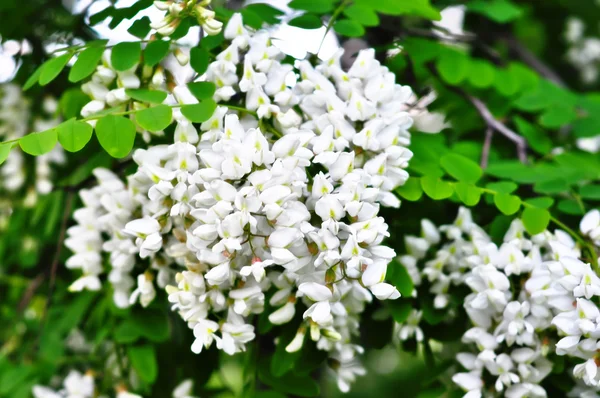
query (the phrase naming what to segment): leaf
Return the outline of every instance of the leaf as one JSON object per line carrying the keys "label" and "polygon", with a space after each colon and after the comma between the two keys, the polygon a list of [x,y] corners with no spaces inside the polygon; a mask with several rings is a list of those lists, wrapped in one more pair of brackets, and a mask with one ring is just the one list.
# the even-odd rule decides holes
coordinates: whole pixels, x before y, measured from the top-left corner
{"label": "leaf", "polygon": [[577,201],[573,200],[569,200],[565,199],[560,201],[557,206],[558,210],[565,214],[581,216],[585,213],[585,208],[582,207]]}
{"label": "leaf", "polygon": [[36,69],[33,74],[29,77],[23,86],[23,91],[25,91],[32,87],[33,85],[39,81],[39,77],[41,73],[42,69],[44,65],[43,64],[37,68]]}
{"label": "leaf", "polygon": [[441,20],[441,15],[435,7],[431,6],[429,0],[412,0],[408,1],[388,0],[379,0],[375,1],[369,0],[362,0],[357,2],[357,3],[370,5],[372,8],[384,14],[397,16],[400,15],[413,15],[422,17],[433,20]]}
{"label": "leaf", "polygon": [[539,119],[539,123],[543,126],[549,128],[555,128],[555,129],[572,122],[576,119],[577,115],[574,108],[566,106],[555,105],[546,109]]}
{"label": "leaf", "polygon": [[199,100],[210,99],[214,94],[216,90],[215,84],[211,82],[192,82],[187,84],[188,88],[192,94]]}
{"label": "leaf", "polygon": [[216,108],[216,102],[211,99],[207,99],[209,100],[204,100],[197,104],[185,105],[180,108],[183,115],[189,120],[196,123],[204,122],[210,118],[214,112]]}
{"label": "leaf", "polygon": [[289,395],[293,395],[303,397],[311,397],[318,396],[320,391],[319,385],[310,375],[296,375],[292,372],[289,372],[281,377],[276,377],[270,373],[270,358],[267,356],[260,356],[257,368],[260,381],[278,391]]}
{"label": "leaf", "polygon": [[548,210],[536,207],[526,207],[522,214],[521,218],[525,227],[527,231],[530,235],[535,235],[542,232],[546,229],[549,224],[550,220],[550,214]]}
{"label": "leaf", "polygon": [[144,50],[144,63],[149,66],[154,66],[164,59],[164,57],[168,54],[170,45],[169,41],[158,40],[154,40],[149,43]]}
{"label": "leaf", "polygon": [[126,319],[117,326],[113,334],[113,336],[116,342],[122,344],[131,344],[137,342],[142,336],[140,332],[139,327],[133,322],[128,319]]}
{"label": "leaf", "polygon": [[134,36],[139,37],[137,38],[143,39],[147,36],[151,29],[150,25],[150,21],[149,17],[145,16],[140,19],[135,21],[127,31]]}
{"label": "leaf", "polygon": [[270,371],[273,376],[280,377],[290,371],[294,367],[295,361],[301,356],[301,350],[289,354],[285,349],[295,336],[297,329],[298,328],[290,324],[286,326],[283,335],[280,336],[275,349],[275,353],[273,354],[270,366]]}
{"label": "leaf", "polygon": [[19,144],[22,150],[26,153],[35,156],[42,155],[51,151],[55,146],[58,140],[56,129],[50,129],[37,133],[32,133],[23,137],[19,140]]}
{"label": "leaf", "polygon": [[436,64],[439,73],[442,79],[447,83],[451,85],[456,85],[463,81],[469,75],[469,61],[466,55],[458,51],[448,49],[442,53]]}
{"label": "leaf", "polygon": [[454,153],[449,153],[441,157],[440,164],[445,171],[453,177],[460,181],[463,181],[473,183],[477,182],[481,177],[483,172],[480,166],[472,160],[462,155]]}
{"label": "leaf", "polygon": [[343,13],[349,18],[359,23],[364,26],[375,26],[379,25],[379,18],[376,12],[373,11],[373,9],[367,6],[359,4],[353,4],[348,7],[344,8]]}
{"label": "leaf", "polygon": [[293,19],[288,22],[288,25],[304,29],[317,29],[323,27],[322,22],[320,18],[316,15],[307,13]]}
{"label": "leaf", "polygon": [[362,25],[355,21],[350,19],[343,19],[335,22],[333,27],[336,32],[341,35],[349,37],[359,37],[364,35],[365,31]]}
{"label": "leaf", "polygon": [[513,119],[517,127],[518,131],[526,138],[528,143],[531,148],[537,152],[542,155],[549,153],[553,145],[551,139],[542,131],[535,126],[531,124],[524,119],[518,116]]}
{"label": "leaf", "polygon": [[585,199],[596,200],[600,200],[600,185],[586,185],[579,188],[579,193],[581,197]]}
{"label": "leaf", "polygon": [[521,206],[521,202],[520,198],[514,195],[503,193],[497,193],[494,197],[494,202],[496,206],[503,214],[507,215],[511,215],[517,212]]}
{"label": "leaf", "polygon": [[333,0],[293,0],[287,4],[289,7],[294,9],[323,14],[333,11],[334,7]]}
{"label": "leaf", "polygon": [[458,182],[454,187],[455,191],[460,199],[465,205],[470,206],[474,206],[478,204],[481,198],[482,190],[474,185],[464,182]]}
{"label": "leaf", "polygon": [[412,311],[412,307],[409,301],[398,299],[396,300],[389,300],[385,302],[387,307],[390,311],[393,318],[396,323],[403,323],[407,320],[410,315]]}
{"label": "leaf", "polygon": [[543,181],[539,182],[535,184],[533,189],[535,193],[550,194],[556,194],[569,191],[569,183],[562,178],[558,178],[553,180]]}
{"label": "leaf", "polygon": [[479,88],[486,88],[492,86],[495,80],[496,75],[496,71],[494,67],[488,62],[484,60],[479,60],[475,59],[470,62],[470,72],[468,76],[468,80],[474,87]]}
{"label": "leaf", "polygon": [[496,78],[494,84],[494,86],[499,93],[507,97],[511,97],[518,93],[521,87],[518,77],[509,70],[499,69],[496,72]]}
{"label": "leaf", "polygon": [[554,199],[549,197],[536,197],[538,198],[533,198],[525,200],[525,203],[535,207],[543,209],[547,209],[551,207],[554,203]]}
{"label": "leaf", "polygon": [[113,157],[118,158],[122,158],[128,155],[132,148],[135,140],[136,130],[134,123],[130,120],[121,116],[108,115],[98,120],[95,130],[98,140],[103,148]]}
{"label": "leaf", "polygon": [[75,63],[69,73],[68,80],[73,83],[80,81],[91,75],[95,71],[99,61],[100,61],[104,52],[104,47],[90,47],[80,53]]}
{"label": "leaf", "polygon": [[414,289],[414,284],[412,279],[404,265],[399,262],[393,259],[388,265],[386,275],[386,279],[390,281],[398,290],[404,297],[411,297],[412,293]]}
{"label": "leaf", "polygon": [[158,90],[142,89],[125,89],[126,96],[127,95],[135,100],[143,102],[151,103],[160,104],[166,99],[167,93],[163,91]]}
{"label": "leaf", "polygon": [[596,115],[591,115],[591,116],[583,118],[578,119],[573,122],[573,134],[579,138],[594,137],[600,134],[600,116]]}
{"label": "leaf", "polygon": [[271,25],[277,24],[280,16],[284,15],[284,12],[267,4],[261,3],[251,4],[246,6],[245,9],[251,11],[263,19],[264,22]]}
{"label": "leaf", "polygon": [[474,12],[481,14],[498,23],[507,23],[521,17],[523,13],[520,7],[517,6],[510,1],[506,0],[493,0],[487,1],[479,0],[475,0],[467,3],[467,9]]}
{"label": "leaf", "polygon": [[207,50],[203,48],[199,47],[195,47],[190,50],[190,64],[193,69],[197,74],[201,75],[205,73],[207,69],[209,64],[210,56]]}
{"label": "leaf", "polygon": [[48,84],[56,78],[69,62],[73,55],[72,53],[67,53],[60,56],[51,59],[43,64],[39,77],[39,84],[43,86]]}
{"label": "leaf", "polygon": [[127,348],[127,353],[132,365],[141,379],[146,382],[151,384],[155,381],[158,374],[158,368],[155,350],[151,345],[143,345],[141,346],[131,346]]}
{"label": "leaf", "polygon": [[448,198],[453,195],[453,189],[451,184],[440,179],[432,176],[425,176],[421,178],[421,185],[425,193],[431,198],[435,200],[440,200]]}
{"label": "leaf", "polygon": [[139,126],[151,132],[156,132],[161,131],[167,127],[172,122],[172,108],[166,105],[158,105],[140,111],[135,113],[135,119]]}
{"label": "leaf", "polygon": [[77,152],[84,148],[86,144],[90,141],[92,135],[93,129],[90,124],[72,119],[70,119],[56,127],[59,142],[62,145],[64,149],[70,152]]}
{"label": "leaf", "polygon": [[64,91],[59,101],[59,107],[62,114],[65,120],[71,119],[71,118],[79,116],[82,108],[90,101],[90,97],[83,93],[79,87],[73,87]]}
{"label": "leaf", "polygon": [[111,63],[114,69],[118,71],[124,71],[128,70],[132,68],[140,61],[141,51],[140,42],[121,42],[114,46],[111,53]]}
{"label": "leaf", "polygon": [[405,184],[396,188],[395,191],[398,194],[403,198],[410,201],[418,201],[422,197],[423,191],[419,178],[409,177]]}
{"label": "leaf", "polygon": [[7,159],[14,144],[10,143],[6,143],[4,144],[0,144],[0,165]]}

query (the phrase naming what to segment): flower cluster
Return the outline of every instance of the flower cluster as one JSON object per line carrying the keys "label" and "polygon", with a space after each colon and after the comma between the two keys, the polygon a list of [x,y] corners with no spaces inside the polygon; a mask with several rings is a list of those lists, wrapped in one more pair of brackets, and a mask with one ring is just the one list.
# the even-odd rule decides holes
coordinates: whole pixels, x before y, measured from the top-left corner
{"label": "flower cluster", "polygon": [[[109,170],[97,169],[98,186],[80,193],[85,206],[74,213],[78,224],[68,230],[67,246],[75,253],[66,266],[83,270],[83,275],[70,288],[99,290],[104,252],[108,254],[115,303],[122,308],[138,301],[145,307],[157,296],[154,281],[167,292],[169,301],[196,336],[191,350],[197,353],[213,344],[230,355],[242,351],[256,337],[251,318],[269,308],[268,321],[277,325],[294,321],[298,326],[296,337],[284,343],[288,352],[300,350],[307,334],[321,350],[328,351],[340,388],[345,392],[356,376],[365,373],[356,358],[363,348],[355,344],[362,310],[375,297],[382,300],[401,296],[394,286],[384,282],[387,266],[396,253],[381,242],[389,235],[386,221],[378,214],[380,205],[398,207],[400,203],[391,190],[407,181],[411,118],[404,110],[412,96],[411,88],[396,84],[394,75],[375,59],[373,50],[360,51],[354,65],[346,72],[340,65],[341,52],[314,67],[310,62],[282,63],[284,56],[272,43],[268,31],[253,32],[244,26],[240,14],[234,14],[223,32],[230,44],[198,79],[216,84],[214,99],[221,104],[210,118],[198,126],[191,122],[175,107],[173,113],[175,124],[173,144],[139,149],[132,155],[138,170],[127,178],[127,185]],[[165,101],[169,104],[192,104],[198,102],[185,85],[177,85]],[[133,273],[137,273],[137,286],[133,291]],[[272,293],[266,307],[266,292]],[[294,315],[303,310],[301,319]]]}
{"label": "flower cluster", "polygon": [[216,35],[222,30],[222,22],[215,19],[215,12],[206,7],[211,4],[211,0],[203,0],[198,3],[197,0],[181,0],[174,1],[170,0],[164,1],[158,0],[154,2],[155,7],[166,12],[163,18],[150,26],[162,35],[167,36],[171,35],[179,26],[184,17],[191,16],[195,17],[198,23],[206,34],[211,35]]}
{"label": "flower cluster", "polygon": [[[473,326],[463,334],[462,341],[467,347],[476,347],[477,353],[465,352],[458,354],[457,360],[468,371],[455,374],[452,380],[466,391],[469,397],[483,396],[491,390],[511,397],[546,397],[546,391],[539,384],[552,371],[552,363],[547,355],[554,353],[587,360],[574,366],[573,376],[583,380],[592,392],[599,384],[597,357],[599,309],[592,298],[600,294],[600,280],[590,265],[581,261],[582,251],[568,234],[560,230],[551,233],[547,231],[527,238],[522,222],[518,219],[513,220],[500,247],[473,221],[469,210],[461,208],[455,223],[437,228],[429,220],[422,220],[422,237],[406,237],[406,244],[409,254],[398,257],[408,270],[417,286],[427,281],[429,293],[435,295],[434,307],[446,308],[453,286],[466,285],[472,292],[464,298],[464,308]],[[581,222],[581,232],[596,240],[600,229],[600,212],[594,210],[587,214]],[[418,318],[400,327],[401,339],[410,338],[416,329],[420,333]],[[436,248],[433,256],[429,257],[431,248]]]}
{"label": "flower cluster", "polygon": [[[71,370],[62,382],[62,387],[55,389],[49,387],[37,385],[33,387],[32,392],[34,398],[109,398],[105,395],[97,395],[96,386],[93,372],[87,372],[83,374],[76,370]],[[196,398],[192,396],[193,385],[193,381],[188,379],[180,383],[174,390],[172,394],[172,398]],[[117,386],[115,389],[115,398],[141,398],[143,396],[129,392],[124,386]]]}

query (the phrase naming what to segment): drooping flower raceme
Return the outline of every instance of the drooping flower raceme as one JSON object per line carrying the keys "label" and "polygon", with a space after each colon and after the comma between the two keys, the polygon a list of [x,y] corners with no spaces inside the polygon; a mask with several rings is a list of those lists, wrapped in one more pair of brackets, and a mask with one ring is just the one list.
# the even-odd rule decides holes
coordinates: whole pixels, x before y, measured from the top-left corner
{"label": "drooping flower raceme", "polygon": [[[187,119],[176,106],[173,111],[175,125],[173,144],[137,149],[133,156],[138,169],[123,182],[109,170],[97,169],[98,186],[81,192],[85,207],[74,213],[78,224],[70,229],[67,244],[74,252],[66,266],[83,270],[82,276],[72,284],[71,290],[100,289],[103,257],[107,253],[115,303],[121,308],[138,302],[145,307],[157,296],[155,285],[166,290],[169,302],[193,331],[195,341],[191,348],[196,354],[213,344],[230,355],[244,350],[257,334],[251,318],[266,311],[266,292],[270,292],[268,320],[275,325],[293,322],[298,327],[295,339],[280,342],[289,353],[301,349],[307,335],[328,354],[340,388],[345,392],[356,376],[365,373],[355,357],[363,351],[355,342],[362,310],[374,297],[380,300],[399,298],[397,288],[385,282],[387,265],[396,254],[382,242],[389,234],[385,220],[379,214],[380,205],[398,207],[400,203],[391,190],[407,181],[406,167],[412,155],[409,149],[411,118],[403,110],[412,95],[410,88],[396,84],[394,76],[375,59],[373,50],[361,51],[351,69],[341,69],[339,52],[331,59],[315,66],[309,62],[283,63],[284,55],[271,43],[268,31],[253,32],[244,26],[240,14],[235,14],[223,31],[230,44],[197,80],[213,82],[217,86],[213,99],[219,103],[211,117],[198,126]],[[175,85],[165,103],[177,105],[198,103],[185,85]],[[87,116],[92,106],[83,109]],[[98,102],[98,111],[106,106]]]}
{"label": "drooping flower raceme", "polygon": [[[434,307],[447,308],[450,295],[461,285],[466,285],[472,292],[464,298],[464,308],[473,326],[463,334],[462,341],[466,347],[476,347],[478,352],[461,352],[456,358],[466,371],[454,374],[453,381],[465,391],[469,397],[486,396],[491,391],[513,397],[546,397],[546,391],[539,384],[552,371],[552,363],[548,358],[549,352],[572,357],[576,365],[571,369],[574,377],[585,382],[575,391],[596,394],[599,389],[597,354],[599,309],[593,298],[600,294],[600,280],[590,265],[580,260],[582,254],[578,246],[569,235],[559,229],[552,233],[547,231],[527,238],[522,222],[516,218],[505,235],[503,243],[498,247],[480,226],[474,223],[469,210],[461,208],[454,224],[436,228],[429,220],[422,220],[422,237],[406,237],[406,244],[409,253],[399,257],[399,261],[406,267],[416,285],[427,284],[430,293],[435,295]],[[581,221],[581,232],[593,239],[600,220],[598,210],[592,210]],[[416,325],[411,317],[406,323],[398,327],[400,340],[412,338]],[[433,247],[436,252],[430,260],[428,254]],[[492,379],[494,385],[486,385]]]}

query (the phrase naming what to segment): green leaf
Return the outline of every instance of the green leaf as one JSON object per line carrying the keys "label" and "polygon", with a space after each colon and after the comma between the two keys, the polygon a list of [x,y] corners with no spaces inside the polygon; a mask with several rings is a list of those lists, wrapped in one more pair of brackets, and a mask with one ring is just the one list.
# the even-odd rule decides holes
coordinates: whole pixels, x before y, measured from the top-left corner
{"label": "green leaf", "polygon": [[55,146],[58,140],[56,129],[50,129],[37,133],[32,133],[23,137],[19,140],[19,144],[22,150],[26,153],[35,156],[42,155],[51,151]]}
{"label": "green leaf", "polygon": [[62,145],[64,149],[70,152],[77,152],[84,148],[86,144],[90,141],[92,135],[93,129],[90,124],[72,119],[70,119],[56,127],[59,142]]}
{"label": "green leaf", "polygon": [[436,64],[439,73],[442,79],[447,83],[452,85],[456,85],[463,81],[469,74],[469,61],[466,55],[456,50],[448,49],[442,53]]}
{"label": "green leaf", "polygon": [[577,115],[574,108],[572,107],[556,105],[546,109],[539,119],[539,123],[543,126],[549,128],[558,128],[564,125],[568,124],[572,122],[576,119]]}
{"label": "green leaf", "polygon": [[496,206],[503,214],[507,215],[511,215],[517,212],[521,206],[521,202],[520,198],[514,195],[503,193],[497,193],[494,197],[494,202]]}
{"label": "green leaf", "polygon": [[207,69],[209,64],[210,56],[207,50],[203,48],[199,47],[193,47],[190,52],[190,64],[194,70],[197,74],[201,75],[205,73]]}
{"label": "green leaf", "polygon": [[[218,47],[224,42],[224,34],[222,30],[219,34],[212,36],[207,36],[203,37],[200,41],[200,47],[206,50],[209,51]],[[173,39],[173,35],[171,35],[172,40]]]}
{"label": "green leaf", "polygon": [[453,188],[451,184],[440,179],[432,176],[425,176],[421,178],[421,185],[425,193],[431,198],[435,200],[440,200],[448,198],[453,195]]}
{"label": "green leaf", "polygon": [[594,137],[600,134],[600,115],[591,115],[591,116],[583,118],[578,119],[573,122],[573,134],[579,138]]}
{"label": "green leaf", "polygon": [[293,395],[303,397],[311,397],[318,396],[320,391],[319,384],[309,375],[295,375],[294,372],[289,372],[281,377],[276,377],[270,373],[270,358],[267,356],[261,356],[257,367],[258,371],[258,376],[261,382],[273,388],[278,391],[289,395]]}
{"label": "green leaf", "polygon": [[549,197],[536,197],[538,198],[533,198],[525,200],[525,203],[535,207],[543,209],[547,209],[551,207],[554,203],[554,199]]}
{"label": "green leaf", "polygon": [[408,318],[412,311],[412,307],[409,301],[398,299],[396,300],[390,300],[386,301],[386,306],[389,310],[395,322],[400,323],[404,323]]}
{"label": "green leaf", "polygon": [[367,6],[359,4],[353,4],[343,10],[344,15],[353,20],[359,23],[364,26],[375,26],[379,25],[379,18],[376,12],[373,11],[373,9]]}
{"label": "green leaf", "polygon": [[296,361],[301,356],[301,350],[289,354],[285,349],[296,335],[297,327],[293,326],[290,324],[285,327],[283,334],[279,338],[270,365],[270,371],[273,376],[280,377],[292,370]]}
{"label": "green leaf", "polygon": [[534,186],[534,192],[538,193],[547,194],[556,194],[569,191],[569,183],[565,179],[561,178],[551,180],[538,182]]}
{"label": "green leaf", "polygon": [[158,374],[158,368],[155,350],[151,345],[143,345],[141,346],[131,346],[127,348],[127,353],[133,367],[136,371],[140,378],[142,380],[148,383],[152,383],[155,381]]}
{"label": "green leaf", "polygon": [[142,89],[126,89],[125,92],[128,96],[138,101],[157,104],[161,104],[167,97],[167,93],[163,91],[158,90]]}
{"label": "green leaf", "polygon": [[113,336],[116,342],[120,344],[131,344],[137,342],[142,336],[139,329],[138,325],[126,318],[122,323],[117,326],[114,331]]}
{"label": "green leaf", "polygon": [[183,115],[189,120],[196,123],[204,122],[210,118],[214,112],[216,108],[216,102],[211,99],[207,99],[209,100],[204,100],[197,104],[185,105],[180,108]]}
{"label": "green leaf", "polygon": [[42,69],[44,65],[43,64],[37,68],[34,72],[27,80],[23,86],[23,90],[25,91],[32,87],[34,84],[38,82]]}
{"label": "green leaf", "polygon": [[585,210],[577,201],[573,200],[566,199],[559,201],[557,206],[558,210],[566,214],[580,216],[584,214]]}
{"label": "green leaf", "polygon": [[411,297],[412,293],[414,289],[414,284],[412,279],[404,265],[399,262],[393,259],[388,265],[386,275],[386,279],[390,281],[398,290],[404,297]]}
{"label": "green leaf", "polygon": [[167,127],[172,122],[172,108],[166,105],[158,105],[140,111],[135,113],[135,119],[139,126],[151,132],[156,132],[161,131]]}
{"label": "green leaf", "polygon": [[538,153],[542,155],[549,153],[553,146],[551,139],[542,131],[535,126],[531,124],[524,119],[518,116],[515,116],[514,121],[518,130],[527,140],[530,147]]}
{"label": "green leaf", "polygon": [[135,21],[128,30],[129,33],[141,39],[143,39],[147,36],[151,29],[150,25],[150,21],[149,17],[145,16],[140,19]]}
{"label": "green leaf", "polygon": [[95,71],[98,64],[102,57],[104,51],[104,47],[91,47],[80,53],[75,63],[71,69],[68,77],[69,81],[75,83],[91,75]]}
{"label": "green leaf", "polygon": [[596,200],[600,200],[600,185],[587,185],[580,187],[579,192],[580,196],[585,199]]}
{"label": "green leaf", "polygon": [[158,40],[154,40],[147,44],[147,45],[143,52],[144,56],[144,63],[149,66],[154,66],[164,59],[164,57],[168,54],[170,45],[169,41]]}
{"label": "green leaf", "polygon": [[69,62],[73,55],[72,53],[67,53],[60,56],[53,58],[43,64],[39,77],[39,84],[43,86],[48,84],[56,78]]}
{"label": "green leaf", "polygon": [[494,21],[500,23],[507,23],[521,17],[523,13],[520,7],[517,6],[510,1],[506,0],[492,0],[488,1],[480,0],[475,0],[467,3],[468,10],[481,14]]}
{"label": "green leaf", "polygon": [[333,0],[293,0],[287,4],[289,7],[294,9],[323,14],[333,11],[334,7]]}
{"label": "green leaf", "polygon": [[108,115],[98,120],[95,129],[98,140],[103,148],[113,157],[118,158],[122,158],[128,155],[132,148],[135,140],[136,130],[134,123],[127,118],[120,116]]}
{"label": "green leaf", "polygon": [[362,25],[355,21],[350,19],[343,19],[335,22],[334,29],[338,34],[349,37],[359,37],[364,35],[365,30]]}
{"label": "green leaf", "polygon": [[468,80],[474,87],[479,88],[486,88],[492,86],[495,80],[496,72],[495,68],[487,61],[474,59],[475,60],[471,60],[470,67],[470,71],[468,76]]}
{"label": "green leaf", "polygon": [[272,25],[277,24],[280,16],[284,15],[284,12],[267,4],[261,3],[254,4],[246,5],[245,9],[251,11],[256,14],[262,18],[265,23]]}
{"label": "green leaf", "polygon": [[536,207],[526,207],[523,212],[521,218],[525,227],[527,231],[531,235],[535,235],[542,232],[546,229],[549,224],[550,220],[550,214],[548,210]]}
{"label": "green leaf", "polygon": [[7,159],[14,144],[10,143],[5,143],[7,144],[0,144],[0,165]]}
{"label": "green leaf", "polygon": [[323,26],[321,19],[317,15],[313,14],[304,14],[289,21],[288,25],[304,29],[317,29]]}
{"label": "green leaf", "polygon": [[199,100],[203,100],[212,98],[216,90],[215,84],[211,82],[192,82],[187,84],[188,88],[192,94]]}
{"label": "green leaf", "polygon": [[465,205],[470,206],[474,206],[478,204],[481,198],[482,190],[474,185],[464,182],[458,182],[454,187],[455,191],[460,199]]}
{"label": "green leaf", "polygon": [[64,91],[59,101],[59,107],[64,119],[70,119],[79,116],[82,108],[90,101],[90,97],[81,91],[80,87],[73,87]]}
{"label": "green leaf", "polygon": [[418,201],[422,197],[423,191],[419,178],[409,177],[405,184],[396,188],[395,191],[398,194],[403,198],[410,201]]}
{"label": "green leaf", "polygon": [[384,14],[397,16],[400,15],[411,15],[418,16],[433,20],[441,20],[441,15],[437,9],[431,5],[429,0],[412,0],[408,1],[388,0],[378,0],[376,1],[368,0],[355,1],[364,5],[368,5],[374,9]]}
{"label": "green leaf", "polygon": [[114,46],[111,53],[111,63],[114,69],[118,71],[124,71],[128,70],[132,68],[140,61],[141,51],[140,42],[121,42]]}
{"label": "green leaf", "polygon": [[480,166],[472,160],[462,155],[454,153],[449,153],[441,157],[440,164],[445,171],[453,177],[460,181],[463,181],[473,183],[477,182],[481,177],[483,172]]}
{"label": "green leaf", "polygon": [[496,80],[495,78],[494,86],[499,93],[507,97],[511,97],[518,93],[521,87],[520,82],[517,76],[509,70],[497,69],[496,72]]}

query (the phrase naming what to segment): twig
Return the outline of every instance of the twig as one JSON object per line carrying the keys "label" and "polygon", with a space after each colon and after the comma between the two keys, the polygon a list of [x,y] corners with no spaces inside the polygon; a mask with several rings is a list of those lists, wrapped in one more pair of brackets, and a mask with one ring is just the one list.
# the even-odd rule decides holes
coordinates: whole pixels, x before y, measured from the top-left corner
{"label": "twig", "polygon": [[45,305],[40,324],[40,330],[38,336],[37,346],[39,347],[39,343],[47,320],[48,311],[52,301],[55,284],[58,265],[64,242],[69,216],[71,212],[72,205],[75,193],[74,191],[68,191],[67,197],[63,213],[63,216],[55,254],[50,269],[50,275],[49,288],[47,300]]}
{"label": "twig", "polygon": [[486,130],[484,143],[482,148],[482,152],[480,164],[481,168],[483,169],[487,168],[489,157],[490,149],[494,131],[492,128],[488,127]]}
{"label": "twig", "polygon": [[482,101],[477,98],[472,96],[461,89],[457,88],[473,105],[489,127],[490,128],[497,131],[516,144],[519,160],[523,163],[527,163],[526,149],[527,145],[525,139],[496,119]]}
{"label": "twig", "polygon": [[35,293],[35,292],[41,284],[45,278],[44,274],[42,273],[36,276],[31,282],[28,286],[19,303],[17,309],[17,314],[22,314],[25,310],[29,304]]}
{"label": "twig", "polygon": [[562,88],[566,88],[566,85],[559,75],[544,63],[534,54],[513,36],[508,36],[505,40],[510,49],[524,61],[528,65],[544,77]]}

